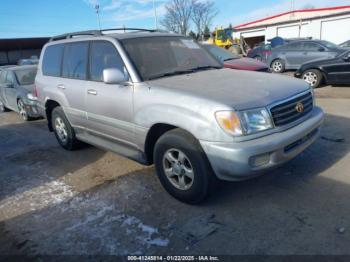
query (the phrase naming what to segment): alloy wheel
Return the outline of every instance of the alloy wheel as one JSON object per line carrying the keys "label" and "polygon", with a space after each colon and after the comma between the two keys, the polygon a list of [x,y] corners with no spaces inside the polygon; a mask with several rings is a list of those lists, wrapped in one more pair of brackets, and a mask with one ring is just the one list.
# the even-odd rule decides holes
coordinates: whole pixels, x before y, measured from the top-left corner
{"label": "alloy wheel", "polygon": [[58,116],[55,120],[55,129],[58,136],[61,141],[61,142],[66,143],[68,138],[68,133],[67,128],[63,120],[59,117]]}
{"label": "alloy wheel", "polygon": [[26,121],[28,119],[28,115],[24,105],[22,101],[23,100],[19,100],[18,102],[18,106],[19,114],[21,115],[22,119]]}
{"label": "alloy wheel", "polygon": [[279,61],[275,61],[272,66],[273,70],[276,72],[281,72],[283,67],[282,63]]}
{"label": "alloy wheel", "polygon": [[306,72],[303,76],[303,80],[307,82],[307,83],[313,87],[315,86],[318,80],[318,77],[316,73],[309,71],[311,72]]}
{"label": "alloy wheel", "polygon": [[194,171],[191,163],[189,159],[184,152],[178,149],[170,149],[165,152],[163,159],[163,169],[166,176],[172,185],[178,189],[182,190],[186,190],[190,189],[193,184],[194,178]]}

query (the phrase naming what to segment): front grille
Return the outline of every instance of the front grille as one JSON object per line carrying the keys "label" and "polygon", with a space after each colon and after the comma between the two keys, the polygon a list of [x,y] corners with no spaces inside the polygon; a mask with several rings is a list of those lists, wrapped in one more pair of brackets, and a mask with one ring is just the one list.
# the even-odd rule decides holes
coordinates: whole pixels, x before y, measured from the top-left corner
{"label": "front grille", "polygon": [[[313,98],[311,92],[307,92],[309,93],[304,94],[292,99],[277,105],[271,108],[270,110],[275,126],[283,126],[298,120],[312,111],[313,107]],[[302,105],[303,110],[301,110],[300,105]],[[297,110],[299,106],[299,111]]]}

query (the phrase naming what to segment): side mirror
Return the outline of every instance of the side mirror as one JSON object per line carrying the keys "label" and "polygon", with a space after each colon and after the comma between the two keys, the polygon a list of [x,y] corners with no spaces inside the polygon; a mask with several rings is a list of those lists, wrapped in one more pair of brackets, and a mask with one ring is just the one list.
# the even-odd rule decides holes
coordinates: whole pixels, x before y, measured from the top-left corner
{"label": "side mirror", "polygon": [[5,88],[14,88],[14,85],[11,83],[7,83],[3,86],[5,86]]}
{"label": "side mirror", "polygon": [[344,56],[344,61],[350,62],[350,52],[348,53]]}
{"label": "side mirror", "polygon": [[324,52],[325,50],[325,48],[321,47],[317,50],[320,52]]}
{"label": "side mirror", "polygon": [[109,68],[103,70],[103,82],[107,84],[120,84],[129,80],[128,74],[125,72],[115,68]]}

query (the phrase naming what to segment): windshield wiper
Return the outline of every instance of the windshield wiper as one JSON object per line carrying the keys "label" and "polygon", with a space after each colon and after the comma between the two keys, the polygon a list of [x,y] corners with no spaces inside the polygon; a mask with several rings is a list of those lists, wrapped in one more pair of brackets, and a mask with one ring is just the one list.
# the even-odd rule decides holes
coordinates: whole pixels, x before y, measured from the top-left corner
{"label": "windshield wiper", "polygon": [[163,73],[149,77],[148,80],[152,80],[164,77],[178,75],[182,74],[191,73],[193,72],[192,68],[191,70],[179,70]]}
{"label": "windshield wiper", "polygon": [[203,70],[216,69],[220,69],[223,67],[217,66],[199,66],[201,67],[192,68],[191,71],[193,72]]}

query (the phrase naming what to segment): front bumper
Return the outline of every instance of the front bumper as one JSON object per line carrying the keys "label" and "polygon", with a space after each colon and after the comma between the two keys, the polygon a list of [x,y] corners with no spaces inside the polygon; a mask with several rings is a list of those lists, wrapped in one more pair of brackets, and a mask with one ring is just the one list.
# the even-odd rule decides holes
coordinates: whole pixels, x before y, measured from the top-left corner
{"label": "front bumper", "polygon": [[[320,132],[320,128],[323,122],[324,114],[320,108],[315,107],[311,113],[310,117],[306,120],[298,125],[282,132],[273,134],[249,141],[226,143],[200,141],[202,147],[205,152],[214,171],[218,178],[223,180],[236,181],[248,179],[258,175],[267,170],[278,166],[294,158],[312,144],[319,136]],[[257,166],[256,159],[263,159]]]}

